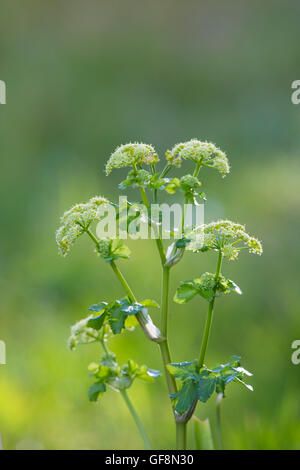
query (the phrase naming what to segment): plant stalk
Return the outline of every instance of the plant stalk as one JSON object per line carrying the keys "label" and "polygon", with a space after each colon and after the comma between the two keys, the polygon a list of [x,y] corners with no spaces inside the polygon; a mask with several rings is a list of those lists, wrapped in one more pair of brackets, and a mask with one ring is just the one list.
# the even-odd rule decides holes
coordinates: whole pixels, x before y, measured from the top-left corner
{"label": "plant stalk", "polygon": [[176,422],[176,446],[177,450],[186,450],[186,437],[187,423],[183,422]]}
{"label": "plant stalk", "polygon": [[132,416],[139,431],[144,443],[145,447],[147,450],[151,450],[151,445],[146,433],[146,432],[140,419],[125,389],[121,390],[120,391],[120,392]]}
{"label": "plant stalk", "polygon": [[221,404],[223,397],[223,393],[219,393],[217,396],[216,403],[216,428],[217,446],[218,450],[222,450],[222,445],[221,426]]}
{"label": "plant stalk", "polygon": [[[212,299],[209,303],[208,311],[206,321],[202,342],[200,354],[198,365],[200,370],[203,367],[204,363],[205,355],[211,328],[213,314],[215,299],[215,294]],[[216,271],[215,278],[216,282],[219,276],[221,267],[222,259],[222,255],[221,250],[219,250],[217,266]]]}

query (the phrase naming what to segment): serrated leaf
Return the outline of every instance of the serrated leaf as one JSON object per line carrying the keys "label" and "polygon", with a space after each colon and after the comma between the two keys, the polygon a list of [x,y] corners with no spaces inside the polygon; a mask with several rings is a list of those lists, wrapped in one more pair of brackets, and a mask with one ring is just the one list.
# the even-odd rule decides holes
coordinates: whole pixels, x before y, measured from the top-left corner
{"label": "serrated leaf", "polygon": [[109,322],[111,329],[114,334],[120,334],[125,325],[125,321],[127,317],[125,313],[122,310],[121,306],[117,304],[116,304],[110,309],[109,314]]}
{"label": "serrated leaf", "polygon": [[130,315],[126,317],[124,326],[125,326],[126,329],[133,329],[138,325],[138,321],[134,315]]}
{"label": "serrated leaf", "polygon": [[181,388],[176,394],[172,394],[171,397],[175,402],[175,410],[180,414],[182,414],[189,409],[192,404],[197,397],[197,391],[195,382],[191,380],[187,380],[189,381],[184,382]]}
{"label": "serrated leaf", "polygon": [[90,401],[97,401],[97,400],[106,390],[106,386],[104,383],[100,382],[96,382],[91,386],[89,390],[88,395]]}
{"label": "serrated leaf", "polygon": [[104,312],[100,315],[92,318],[87,322],[87,327],[99,330],[101,329],[107,316],[107,314],[108,313]]}
{"label": "serrated leaf", "polygon": [[183,304],[189,301],[195,297],[198,292],[194,285],[193,285],[192,281],[186,281],[182,283],[181,284],[177,289],[173,300],[177,303],[182,304]]}
{"label": "serrated leaf", "polygon": [[144,307],[142,304],[136,302],[134,303],[128,303],[128,305],[122,305],[121,308],[123,312],[127,315],[135,315],[141,311]]}
{"label": "serrated leaf", "polygon": [[205,403],[210,398],[214,391],[216,383],[216,379],[212,374],[208,374],[207,371],[202,371],[204,372],[200,373],[197,379],[197,397],[201,402]]}
{"label": "serrated leaf", "polygon": [[88,310],[93,311],[99,312],[103,312],[107,306],[109,304],[106,302],[100,302],[100,303],[92,305]]}
{"label": "serrated leaf", "polygon": [[168,370],[172,376],[183,381],[187,378],[194,378],[198,375],[197,370],[197,360],[193,360],[195,361],[176,363],[171,363],[166,366]]}

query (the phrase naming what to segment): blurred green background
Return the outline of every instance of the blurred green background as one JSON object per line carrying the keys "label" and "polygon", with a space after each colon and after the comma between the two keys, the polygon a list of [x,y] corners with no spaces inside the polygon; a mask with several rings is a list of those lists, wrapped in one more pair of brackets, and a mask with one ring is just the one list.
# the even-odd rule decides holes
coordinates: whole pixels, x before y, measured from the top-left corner
{"label": "blurred green background", "polygon": [[[206,221],[223,216],[246,224],[249,231],[264,241],[263,258],[243,255],[239,261],[225,264],[222,272],[238,282],[244,293],[243,297],[229,296],[218,303],[206,362],[226,361],[231,354],[242,355],[244,366],[254,372],[254,394],[232,386],[223,405],[223,435],[225,449],[300,449],[299,367],[291,363],[291,342],[300,337],[299,310],[299,194],[300,107],[291,104],[291,82],[299,78],[299,24],[300,4],[296,1],[161,1],[50,1],[1,2],[0,50],[1,77],[7,84],[7,104],[0,107],[1,199],[0,284],[1,288],[0,337],[7,344],[7,365],[0,366],[0,431],[5,449],[137,449],[143,446],[134,424],[119,394],[111,391],[97,404],[88,403],[87,392],[90,382],[86,366],[100,355],[96,346],[82,347],[70,354],[66,345],[70,325],[86,315],[88,306],[98,301],[120,298],[123,293],[108,266],[95,257],[89,240],[80,240],[66,259],[58,257],[54,236],[60,215],[72,205],[98,194],[117,200],[119,182],[127,172],[116,172],[107,178],[103,171],[106,160],[117,145],[135,140],[153,144],[161,155],[174,144],[195,137],[214,142],[227,152],[233,170],[223,181],[215,171],[205,170],[201,175],[207,197]],[[130,392],[155,448],[173,448],[174,432],[164,378],[153,384],[135,383]],[[170,333],[173,361],[190,360],[197,356],[204,322],[205,303],[198,299],[185,306],[171,304]],[[131,260],[119,263],[140,298],[160,299],[159,259],[152,241],[136,242]],[[122,362],[131,357],[154,368],[161,368],[159,350],[137,330],[114,338],[111,346]],[[180,280],[197,276],[215,264],[212,256],[186,254],[179,267],[173,269],[171,290],[172,296]],[[210,416],[214,425],[214,399],[208,406],[198,405],[197,414],[201,419]],[[131,190],[128,196],[133,200],[136,194]],[[158,323],[159,311],[153,314]]]}

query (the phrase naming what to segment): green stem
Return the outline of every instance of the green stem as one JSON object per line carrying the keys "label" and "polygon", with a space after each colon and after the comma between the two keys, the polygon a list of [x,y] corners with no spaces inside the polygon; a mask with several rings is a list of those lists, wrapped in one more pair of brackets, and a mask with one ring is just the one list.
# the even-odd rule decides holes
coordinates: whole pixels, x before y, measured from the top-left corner
{"label": "green stem", "polygon": [[183,211],[182,218],[181,229],[181,233],[184,234],[185,221],[186,217],[186,207],[188,203],[188,199],[187,196],[185,196],[184,201]]}
{"label": "green stem", "polygon": [[125,389],[121,390],[120,391],[120,392],[132,416],[139,431],[144,443],[145,447],[147,450],[151,450],[151,445],[144,428],[142,423],[130,399],[129,398]]}
{"label": "green stem", "polygon": [[[163,264],[164,264],[166,260],[164,250],[162,241],[159,235],[159,233],[155,233],[155,240],[159,253],[162,265]],[[149,202],[144,188],[142,187],[140,187],[141,196],[142,196],[143,203],[149,211],[150,205],[149,207]]]}
{"label": "green stem", "polygon": [[220,411],[221,406],[221,402],[223,398],[223,394],[221,393],[220,392],[217,396],[216,405],[216,430],[217,442],[217,446],[218,450],[222,450],[222,446],[221,427],[221,409]]}
{"label": "green stem", "polygon": [[177,388],[175,378],[168,372],[167,366],[171,361],[170,353],[168,343],[168,308],[169,286],[169,278],[170,268],[166,267],[163,267],[163,281],[162,290],[161,313],[161,329],[163,340],[159,345],[164,366],[166,377],[169,393],[170,395],[177,392]]}
{"label": "green stem", "polygon": [[201,161],[199,162],[197,162],[193,175],[195,177],[197,177],[200,170],[201,165]]}
{"label": "green stem", "polygon": [[172,165],[167,164],[163,170],[160,175],[160,178],[164,178],[167,174],[172,168]]}
{"label": "green stem", "polygon": [[86,232],[97,246],[99,245],[99,241],[96,237],[91,231],[90,229],[86,229]]}
{"label": "green stem", "polygon": [[[205,355],[207,347],[212,322],[213,312],[215,300],[215,294],[212,299],[209,303],[208,311],[206,321],[202,342],[200,354],[198,365],[200,370],[203,367],[204,363]],[[218,259],[215,277],[215,280],[217,280],[219,276],[221,267],[222,259],[222,254],[220,249],[219,252]]]}
{"label": "green stem", "polygon": [[176,422],[176,446],[177,450],[186,450],[186,435],[187,423],[183,422]]}
{"label": "green stem", "polygon": [[130,301],[132,302],[136,302],[136,299],[130,287],[125,278],[117,266],[114,261],[110,261],[110,264],[114,272],[118,278],[123,287],[127,294]]}
{"label": "green stem", "polygon": [[162,307],[161,316],[161,327],[162,333],[165,338],[167,338],[168,332],[168,302],[169,292],[170,272],[170,268],[168,267],[163,267],[163,277],[162,292],[162,296],[161,309]]}

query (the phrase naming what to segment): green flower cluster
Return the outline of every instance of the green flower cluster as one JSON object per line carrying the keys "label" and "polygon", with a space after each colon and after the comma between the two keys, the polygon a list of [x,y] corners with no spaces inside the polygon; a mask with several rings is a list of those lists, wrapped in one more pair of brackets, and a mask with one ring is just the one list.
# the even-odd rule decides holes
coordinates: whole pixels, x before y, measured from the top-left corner
{"label": "green flower cluster", "polygon": [[169,164],[175,166],[180,167],[182,163],[182,160],[188,159],[193,161],[202,166],[210,167],[216,169],[224,176],[229,173],[230,169],[228,160],[225,153],[218,148],[213,143],[207,142],[203,142],[196,139],[193,139],[187,142],[178,144],[173,147],[172,150],[166,153],[166,157]]}
{"label": "green flower cluster", "polygon": [[107,162],[106,167],[106,175],[110,174],[112,170],[116,168],[129,167],[131,166],[135,168],[141,166],[142,164],[151,165],[156,163],[160,160],[153,146],[141,143],[130,143],[123,145],[119,146],[113,153]]}
{"label": "green flower cluster", "polygon": [[204,224],[192,230],[188,235],[191,241],[190,242],[186,249],[192,251],[221,250],[222,255],[229,260],[234,260],[238,258],[239,252],[243,249],[247,248],[249,253],[261,255],[263,251],[262,246],[259,240],[249,235],[245,230],[245,226],[233,222],[228,220],[221,220],[216,222],[212,222],[208,224]]}
{"label": "green flower cluster", "polygon": [[65,212],[61,219],[61,225],[56,233],[56,242],[58,246],[59,252],[62,256],[66,256],[76,241],[89,227],[94,220],[99,220],[99,207],[105,204],[109,204],[109,201],[105,197],[97,196],[91,199],[86,203],[77,204],[69,210]]}

